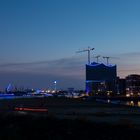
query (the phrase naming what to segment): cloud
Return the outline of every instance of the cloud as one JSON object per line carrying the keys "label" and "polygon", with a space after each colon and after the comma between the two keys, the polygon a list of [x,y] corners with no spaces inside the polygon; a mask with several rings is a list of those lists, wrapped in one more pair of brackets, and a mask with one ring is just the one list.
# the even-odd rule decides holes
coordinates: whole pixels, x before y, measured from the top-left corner
{"label": "cloud", "polygon": [[59,75],[66,75],[70,76],[75,75],[80,75],[80,71],[79,71],[81,67],[81,71],[83,66],[84,69],[84,64],[82,60],[80,62],[79,58],[77,61],[75,58],[63,58],[63,59],[48,61],[44,61],[24,63],[17,63],[1,64],[0,67],[0,71],[11,71],[24,73],[28,72],[28,73],[32,72],[30,73],[51,74],[55,74],[59,73]]}
{"label": "cloud", "polygon": [[84,59],[82,58],[76,57],[72,57],[70,58],[65,58],[56,60],[46,61],[31,62],[23,63],[11,63],[1,64],[0,67],[0,75],[1,79],[0,82],[3,83],[3,86],[11,82],[21,86],[21,85],[31,87],[44,87],[44,88],[51,84],[53,80],[58,80],[59,82],[60,88],[75,87],[73,88],[79,89],[77,88],[84,89],[85,74],[85,70]]}
{"label": "cloud", "polygon": [[[10,63],[0,64],[0,87],[6,87],[4,86],[9,84],[7,83],[15,83],[16,85],[28,87],[39,88],[52,87],[52,84],[54,80],[60,81],[58,83],[58,87],[63,89],[67,89],[67,87],[73,87],[77,89],[84,89],[85,87],[85,63],[87,62],[87,58],[85,57],[73,56],[73,57],[54,60],[42,61],[33,62],[21,63]],[[140,63],[139,59],[140,55],[140,52],[134,52],[130,53],[127,53],[114,56],[120,58],[118,59],[110,59],[110,63],[112,62],[116,64],[117,64],[117,70],[118,76],[123,77],[125,77],[130,74],[140,74]]]}
{"label": "cloud", "polygon": [[140,52],[130,52],[126,53],[120,54],[120,56],[129,57],[140,57]]}
{"label": "cloud", "polygon": [[134,74],[140,74],[140,52],[130,52],[128,53],[124,53],[119,55],[119,57],[120,59],[116,61],[116,63],[118,67],[118,75],[121,77],[126,77],[127,75]]}

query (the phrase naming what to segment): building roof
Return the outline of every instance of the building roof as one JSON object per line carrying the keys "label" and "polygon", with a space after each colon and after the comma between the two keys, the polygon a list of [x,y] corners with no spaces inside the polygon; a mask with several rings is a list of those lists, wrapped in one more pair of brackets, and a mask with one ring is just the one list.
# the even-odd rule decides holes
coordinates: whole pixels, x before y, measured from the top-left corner
{"label": "building roof", "polygon": [[112,65],[112,64],[107,65],[103,63],[99,63],[93,62],[91,64],[87,64],[88,66],[99,67],[116,67],[116,65]]}

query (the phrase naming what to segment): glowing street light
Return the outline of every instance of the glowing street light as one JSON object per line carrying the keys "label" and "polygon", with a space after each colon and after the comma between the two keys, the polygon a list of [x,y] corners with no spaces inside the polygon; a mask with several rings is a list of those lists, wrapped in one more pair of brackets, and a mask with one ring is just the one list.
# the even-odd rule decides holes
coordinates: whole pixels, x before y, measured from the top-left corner
{"label": "glowing street light", "polygon": [[57,81],[54,81],[54,89],[56,92],[56,89]]}

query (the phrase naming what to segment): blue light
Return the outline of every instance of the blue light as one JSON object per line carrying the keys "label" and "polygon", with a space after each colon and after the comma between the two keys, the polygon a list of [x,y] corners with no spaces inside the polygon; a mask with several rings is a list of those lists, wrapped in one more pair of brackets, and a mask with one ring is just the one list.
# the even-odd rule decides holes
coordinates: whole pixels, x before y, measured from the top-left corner
{"label": "blue light", "polygon": [[96,67],[100,66],[101,67],[115,67],[117,65],[113,65],[109,64],[111,65],[105,65],[107,64],[93,62],[93,63],[87,65],[89,66]]}

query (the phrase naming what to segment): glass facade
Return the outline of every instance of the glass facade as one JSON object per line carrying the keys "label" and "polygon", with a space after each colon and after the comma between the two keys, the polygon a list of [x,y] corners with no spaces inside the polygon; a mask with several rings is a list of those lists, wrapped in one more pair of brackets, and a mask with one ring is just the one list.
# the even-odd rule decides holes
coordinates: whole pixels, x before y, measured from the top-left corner
{"label": "glass facade", "polygon": [[86,88],[87,92],[99,93],[114,92],[116,91],[116,80],[117,74],[116,69],[116,65],[107,65],[100,63],[96,63],[94,62],[89,65],[86,65]]}

